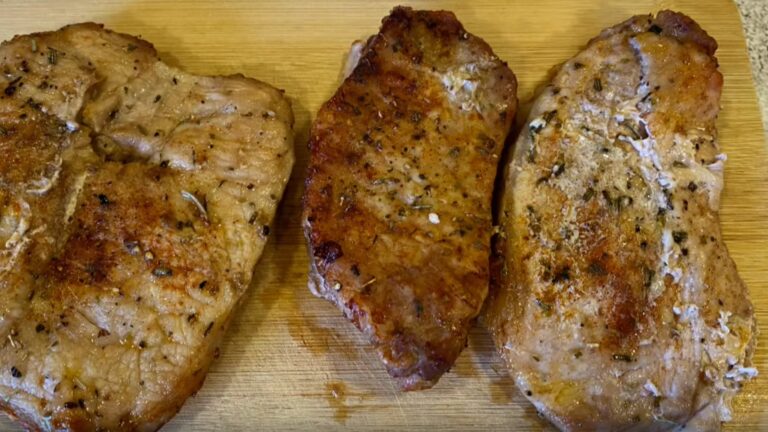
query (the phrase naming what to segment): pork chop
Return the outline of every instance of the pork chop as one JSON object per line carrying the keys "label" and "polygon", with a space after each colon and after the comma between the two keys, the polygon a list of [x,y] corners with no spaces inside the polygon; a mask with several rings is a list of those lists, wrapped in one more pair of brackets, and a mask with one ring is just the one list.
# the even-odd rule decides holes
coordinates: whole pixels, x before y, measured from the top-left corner
{"label": "pork chop", "polygon": [[0,285],[2,292],[0,327],[0,408],[32,431],[157,430],[179,410],[186,399],[200,388],[240,298],[249,285],[293,163],[293,119],[290,105],[279,89],[242,76],[206,77],[191,75],[160,62],[150,43],[91,24],[78,24],[53,32],[20,36],[0,46],[3,74],[0,78],[0,147],[4,156],[0,162]]}
{"label": "pork chop", "polygon": [[336,304],[371,341],[391,376],[406,390],[429,388],[451,367],[466,343],[467,333],[487,294],[491,222],[491,195],[500,153],[516,110],[516,81],[513,74],[482,39],[467,33],[451,12],[416,11],[398,6],[383,22],[380,32],[369,39],[356,66],[331,99],[320,110],[311,130],[309,166],[303,205],[303,224],[310,250],[311,270],[309,285],[313,293]]}
{"label": "pork chop", "polygon": [[691,19],[677,12],[663,11],[654,16],[638,16],[605,31],[576,56],[564,63],[535,103],[506,170],[499,220],[501,229],[499,285],[488,299],[487,322],[519,388],[549,420],[562,430],[668,430],[683,425],[693,430],[716,430],[730,418],[729,401],[757,371],[749,365],[755,338],[754,310],[721,237],[718,214],[724,157],[720,152],[715,125],[723,81],[714,54],[718,44]]}

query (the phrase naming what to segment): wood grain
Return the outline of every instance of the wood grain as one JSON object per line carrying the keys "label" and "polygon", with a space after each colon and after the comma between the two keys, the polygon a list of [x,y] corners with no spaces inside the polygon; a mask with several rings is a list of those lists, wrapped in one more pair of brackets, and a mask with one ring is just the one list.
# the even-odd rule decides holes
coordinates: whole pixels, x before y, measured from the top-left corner
{"label": "wood grain", "polygon": [[[258,2],[168,1],[0,1],[0,38],[6,39],[15,34],[54,29],[65,24],[82,21],[101,21],[116,30],[141,35],[156,45],[165,60],[193,72],[207,74],[244,73],[285,89],[292,99],[296,115],[298,161],[267,249],[255,272],[255,282],[235,320],[204,387],[164,430],[171,431],[215,431],[315,429],[388,430],[549,430],[547,426],[513,386],[483,329],[475,329],[457,365],[432,391],[399,394],[368,346],[332,305],[312,297],[306,287],[307,259],[299,222],[300,198],[306,160],[306,140],[311,117],[338,85],[340,67],[349,43],[377,31],[381,19],[396,3],[381,1],[262,1]],[[405,2],[421,8],[453,9],[468,30],[485,39],[514,70],[520,82],[520,98],[525,101],[554,65],[567,59],[601,29],[633,15],[670,7],[691,15],[720,42],[718,55],[725,82],[719,126],[721,144],[728,156],[722,214],[724,237],[753,298],[761,333],[755,361],[762,374],[736,399],[734,418],[727,430],[768,428],[768,246],[768,152],[756,102],[741,26],[735,6],[726,0],[694,0],[613,2],[605,0],[538,0],[526,2],[485,0],[481,1]],[[0,430],[20,430],[3,417]]]}

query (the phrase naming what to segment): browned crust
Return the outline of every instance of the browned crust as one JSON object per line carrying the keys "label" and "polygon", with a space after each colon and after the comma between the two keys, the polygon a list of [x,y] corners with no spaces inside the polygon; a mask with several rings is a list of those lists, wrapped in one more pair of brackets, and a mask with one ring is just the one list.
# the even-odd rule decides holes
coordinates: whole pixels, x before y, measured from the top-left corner
{"label": "browned crust", "polygon": [[[487,260],[491,227],[490,202],[498,158],[516,110],[516,81],[511,71],[495,57],[487,43],[465,31],[452,13],[444,11],[418,11],[398,6],[383,21],[380,33],[370,38],[357,66],[331,99],[323,105],[312,128],[309,146],[311,153],[303,200],[305,229],[312,265],[309,285],[319,295],[337,304],[354,324],[370,338],[388,370],[404,390],[430,388],[453,363],[465,345],[468,330],[487,293]],[[430,201],[430,210],[441,217],[440,227],[424,226],[429,212],[405,207],[400,214],[394,200],[384,204],[393,214],[381,214],[362,191],[388,199],[380,179],[400,174],[387,174],[390,161],[400,168],[410,163],[424,174],[423,183],[435,178],[434,190],[449,201],[445,204]],[[485,62],[477,91],[485,99],[503,102],[505,108],[499,112],[485,106],[476,117],[459,113],[440,82],[430,74],[442,75],[469,62]],[[443,226],[452,226],[451,216],[463,209],[478,216],[459,230],[464,238],[443,231]],[[441,137],[431,126],[435,113],[444,121],[452,121],[449,139]],[[455,173],[445,167],[452,146],[460,157]],[[409,148],[422,154],[418,163],[408,158]],[[392,181],[406,188],[414,185],[406,177]],[[390,248],[382,244],[384,237],[394,242]],[[464,265],[458,264],[455,257],[464,255]],[[430,193],[421,192],[424,200],[432,200]],[[361,198],[346,201],[348,193]],[[361,138],[367,147],[358,147]]]}
{"label": "browned crust", "polygon": [[[48,271],[41,279],[49,278],[53,285],[68,285],[66,290],[51,289],[43,301],[56,305],[78,302],[78,298],[108,290],[119,276],[114,274],[118,264],[126,262],[125,239],[154,241],[153,250],[157,255],[172,256],[180,267],[171,269],[177,273],[161,288],[176,293],[183,292],[186,283],[200,275],[196,270],[212,266],[214,261],[202,248],[192,252],[182,251],[177,257],[173,242],[151,230],[159,227],[174,232],[180,230],[179,226],[171,227],[175,215],[158,204],[163,201],[162,190],[151,188],[147,191],[121,189],[122,183],[112,186],[111,179],[104,187],[108,193],[115,191],[125,192],[124,201],[110,201],[108,197],[94,194],[84,197],[75,215],[85,216],[70,225],[75,227],[72,233],[59,232],[55,234],[57,243],[66,243],[65,254],[45,264]],[[188,364],[178,366],[183,369],[180,378],[169,382],[167,398],[158,403],[153,403],[147,412],[137,415],[130,413],[120,420],[119,430],[157,430],[177,413],[188,397],[196,393],[203,384],[208,370],[219,351],[219,346],[233,315],[242,300],[241,295],[247,288],[251,268],[246,275],[230,273],[227,277],[239,298],[238,302],[206,327],[200,323],[207,339],[197,358]],[[99,34],[85,36],[88,41],[104,39],[106,45],[112,36],[119,38],[119,45],[114,45],[118,54],[141,56],[152,64],[157,60],[157,53],[153,45],[137,37],[111,31],[96,23],[72,24],[56,31],[17,36],[12,41],[22,38],[55,43],[60,40],[73,48],[72,56],[79,59],[77,36],[69,33],[83,30]],[[79,431],[95,430],[99,422],[92,409],[77,409],[54,412],[51,418],[42,421],[41,416],[20,416],[7,401],[1,400],[0,409],[29,430],[46,430],[45,421],[50,421],[55,429]],[[15,121],[18,117],[24,132],[54,134],[38,124],[32,124],[32,119],[43,118],[45,127],[65,134],[68,125],[51,115],[44,114],[45,110],[31,104],[18,108],[10,92],[6,92],[0,111],[9,107]],[[108,167],[122,169],[137,168],[146,170],[148,178],[139,180],[130,174],[131,181],[145,181],[143,187],[150,186],[163,177],[174,177],[167,168],[131,163],[121,165],[100,161],[102,171]],[[293,115],[288,99],[281,98],[272,109],[292,127]],[[25,165],[20,169],[36,170],[38,164],[21,145],[15,151]],[[224,78],[262,85],[261,81],[237,73]],[[196,230],[203,236],[209,233],[209,225],[206,219]],[[82,127],[80,132],[75,132],[71,135],[84,136],[92,132],[86,127]],[[262,89],[281,96],[283,91],[267,86]],[[214,246],[216,239],[208,236],[204,245]],[[91,179],[98,176],[99,170],[90,166]],[[0,130],[4,139],[7,132],[17,133],[16,129]],[[42,316],[39,322],[45,322],[56,317]],[[212,292],[215,286],[209,283],[205,290]],[[124,277],[135,277],[137,273],[127,272]],[[283,189],[272,198],[278,201]],[[203,290],[199,279],[193,284]],[[85,160],[77,160],[76,165],[86,164]],[[195,260],[203,264],[193,269]],[[191,218],[184,218],[184,222],[189,224]],[[185,238],[181,243],[189,244]]]}
{"label": "browned crust", "polygon": [[684,43],[688,42],[696,44],[704,50],[708,55],[713,56],[718,47],[717,41],[710,36],[691,18],[684,14],[668,10],[662,10],[656,16],[653,22],[661,28],[660,34],[672,37]]}

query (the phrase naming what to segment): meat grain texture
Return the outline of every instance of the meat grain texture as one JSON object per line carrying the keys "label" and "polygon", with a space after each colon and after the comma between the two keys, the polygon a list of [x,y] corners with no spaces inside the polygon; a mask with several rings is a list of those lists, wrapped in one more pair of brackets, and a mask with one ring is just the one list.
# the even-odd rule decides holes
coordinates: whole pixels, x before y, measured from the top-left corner
{"label": "meat grain texture", "polygon": [[429,388],[450,368],[466,344],[467,332],[486,298],[488,285],[488,260],[492,230],[491,195],[500,155],[517,107],[515,76],[484,41],[468,33],[450,12],[417,11],[399,6],[384,20],[380,32],[367,41],[351,74],[319,112],[311,130],[309,165],[304,198],[303,223],[311,258],[310,290],[336,304],[372,343],[391,376],[406,390]]}
{"label": "meat grain texture", "polygon": [[500,214],[501,236],[499,244],[498,283],[489,299],[486,321],[518,387],[550,421],[563,430],[719,430],[722,422],[730,419],[729,399],[757,372],[750,364],[756,333],[752,304],[720,235],[718,212],[725,156],[720,152],[715,126],[723,80],[714,55],[717,45],[693,20],[679,13],[663,11],[654,16],[636,16],[599,34],[583,51],[563,64],[536,101],[506,170]]}
{"label": "meat grain texture", "polygon": [[240,76],[206,77],[191,75],[162,63],[150,43],[91,24],[76,24],[54,32],[19,36],[1,45],[0,108],[0,215],[0,341],[0,408],[32,431],[156,430],[170,419],[201,386],[235,308],[251,280],[253,268],[262,251],[274,213],[293,164],[292,110],[281,92],[261,82]]}

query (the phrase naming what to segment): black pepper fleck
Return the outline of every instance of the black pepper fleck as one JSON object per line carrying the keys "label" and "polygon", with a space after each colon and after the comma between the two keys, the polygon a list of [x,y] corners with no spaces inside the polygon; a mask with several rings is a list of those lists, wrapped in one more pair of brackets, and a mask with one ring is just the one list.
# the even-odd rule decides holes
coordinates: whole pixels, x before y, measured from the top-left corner
{"label": "black pepper fleck", "polygon": [[672,235],[675,242],[676,243],[680,244],[686,241],[687,239],[687,233],[684,231],[673,231]]}

